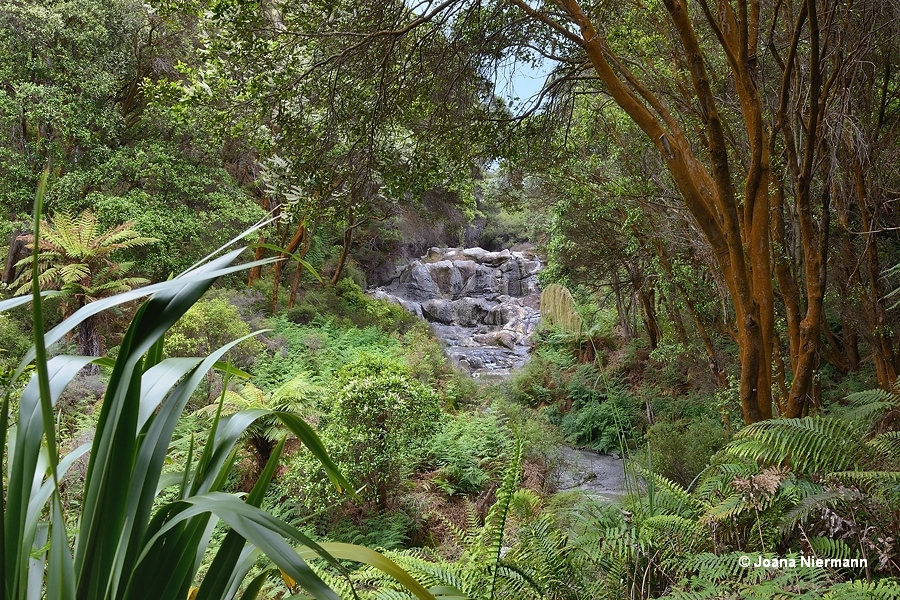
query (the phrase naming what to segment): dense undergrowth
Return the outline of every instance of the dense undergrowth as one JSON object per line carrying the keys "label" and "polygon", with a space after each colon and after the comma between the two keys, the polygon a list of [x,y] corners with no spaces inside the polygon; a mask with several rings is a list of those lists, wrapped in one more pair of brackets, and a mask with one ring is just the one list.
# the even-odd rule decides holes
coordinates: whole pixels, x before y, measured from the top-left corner
{"label": "dense undergrowth", "polygon": [[[338,470],[359,490],[356,498],[338,494],[319,459],[290,437],[283,449],[279,442],[289,432],[278,418],[261,417],[242,432],[234,465],[220,485],[234,493],[249,492],[271,476],[261,507],[321,543],[349,543],[379,549],[428,588],[467,598],[898,598],[900,508],[900,391],[862,391],[839,398],[837,390],[861,387],[854,382],[833,382],[834,398],[820,413],[799,420],[776,420],[741,428],[733,390],[712,391],[701,382],[692,386],[677,357],[666,363],[648,355],[639,338],[626,342],[601,318],[582,334],[551,328],[540,331],[530,362],[509,381],[481,387],[451,367],[428,327],[397,307],[372,300],[349,277],[336,286],[310,289],[293,309],[272,314],[265,295],[219,288],[194,304],[170,331],[163,349],[168,356],[202,355],[262,327],[265,333],[240,343],[229,353],[232,364],[253,373],[249,379],[229,379],[213,371],[199,381],[174,432],[165,471],[181,473],[217,416],[258,409],[299,416],[312,425]],[[562,443],[626,457],[631,493],[616,504],[600,503],[577,492],[553,494],[556,448]],[[93,437],[102,413],[107,374],[77,377],[57,402],[60,446],[70,450]],[[379,598],[411,598],[409,590],[376,566],[351,567],[347,573],[305,555],[316,574],[342,597]],[[249,567],[264,597],[279,598],[300,590],[294,579],[269,574],[262,558]],[[61,488],[61,503],[76,511],[85,488],[87,464],[75,463]],[[2,335],[10,340],[6,366],[25,349],[17,321],[4,320]],[[212,552],[197,565],[196,584],[201,584],[215,566]],[[227,543],[227,527],[210,529],[209,547]],[[783,560],[773,568],[744,567],[742,560]],[[806,565],[811,558],[827,561],[827,567]],[[178,500],[165,491],[156,503]]]}

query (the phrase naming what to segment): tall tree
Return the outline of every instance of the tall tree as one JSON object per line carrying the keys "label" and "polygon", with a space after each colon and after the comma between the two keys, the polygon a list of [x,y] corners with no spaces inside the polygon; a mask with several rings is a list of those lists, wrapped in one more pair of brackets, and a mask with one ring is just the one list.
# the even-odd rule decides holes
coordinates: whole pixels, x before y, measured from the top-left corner
{"label": "tall tree", "polygon": [[[829,153],[827,128],[836,81],[851,61],[841,53],[840,39],[869,7],[808,0],[771,4],[752,0],[690,4],[682,0],[665,0],[659,5],[594,6],[571,0],[536,5],[520,0],[511,0],[515,6],[569,44],[569,56],[582,56],[611,98],[655,145],[685,205],[710,248],[733,308],[741,364],[740,395],[745,421],[752,422],[772,416],[773,366],[782,351],[775,327],[776,293],[784,303],[792,378],[790,388],[780,405],[783,415],[803,415],[813,395],[822,329],[830,216],[831,171],[821,168]],[[798,236],[800,255],[794,271],[788,263],[786,227]],[[786,213],[793,222],[785,226]]]}
{"label": "tall tree", "polygon": [[[447,20],[419,16],[404,2],[300,4],[275,0],[262,3],[199,0],[193,4],[203,16],[198,23],[201,60],[188,74],[191,83],[183,89],[192,102],[204,102],[218,110],[227,136],[250,136],[259,149],[258,161],[267,168],[275,155],[288,167],[268,170],[280,171],[282,195],[263,188],[259,198],[265,209],[283,213],[283,218],[260,241],[259,257],[273,244],[283,248],[285,256],[307,247],[317,228],[326,223],[338,228],[342,248],[334,274],[339,277],[356,232],[365,223],[387,217],[405,204],[416,203],[426,190],[443,189],[471,198],[471,172],[491,157],[492,120],[504,107],[490,103],[490,86],[470,53],[450,39]],[[157,2],[163,10],[184,10],[184,2]],[[284,267],[275,266],[276,287]],[[400,35],[392,35],[394,28],[406,28]],[[250,274],[251,281],[261,275],[258,269]],[[202,86],[209,94],[195,94]]]}

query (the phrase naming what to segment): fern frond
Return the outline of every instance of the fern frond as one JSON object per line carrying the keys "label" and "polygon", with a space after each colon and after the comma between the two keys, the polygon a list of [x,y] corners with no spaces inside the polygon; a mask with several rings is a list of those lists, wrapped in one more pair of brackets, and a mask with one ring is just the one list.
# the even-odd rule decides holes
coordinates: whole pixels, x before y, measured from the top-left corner
{"label": "fern frond", "polygon": [[847,485],[857,485],[862,487],[879,486],[886,488],[900,486],[900,471],[840,471],[827,474],[827,478],[837,480]]}
{"label": "fern frond", "polygon": [[850,488],[857,489],[862,493],[873,499],[879,500],[888,507],[900,505],[900,471],[847,471],[828,474],[828,478]]}
{"label": "fern frond", "polygon": [[718,503],[710,507],[704,514],[703,519],[706,522],[716,521],[717,522],[727,522],[735,520],[738,516],[753,509],[753,505],[747,496],[743,494],[733,493]]}
{"label": "fern frond", "polygon": [[[655,487],[654,500],[654,509],[662,509],[668,514],[678,514],[684,516],[694,515],[699,508],[693,495],[677,483],[659,474],[650,472],[640,466],[635,466],[635,469],[645,481],[651,481]],[[646,496],[642,494],[641,498],[642,502],[646,500]]]}
{"label": "fern frond", "polygon": [[822,596],[823,600],[900,600],[900,582],[896,579],[882,579],[874,582],[868,582],[864,580],[858,580],[836,584],[828,588]]}
{"label": "fern frond", "polygon": [[831,417],[807,417],[799,419],[775,419],[752,424],[744,428],[735,436],[735,440],[725,448],[729,455],[749,460],[754,460],[767,464],[776,464],[788,463],[797,472],[825,472],[840,471],[860,464],[868,455],[860,441],[863,437],[862,433],[854,423]]}
{"label": "fern frond", "polygon": [[807,539],[814,555],[819,558],[840,559],[858,557],[858,552],[847,545],[846,541],[841,539],[835,539],[816,536]]}
{"label": "fern frond", "polygon": [[881,456],[887,459],[892,459],[896,460],[900,455],[900,430],[896,431],[889,431],[881,434],[869,440],[868,445]]}
{"label": "fern frond", "polygon": [[799,498],[794,498],[795,505],[790,508],[784,513],[780,527],[784,534],[794,530],[799,524],[807,522],[816,515],[820,513],[823,506],[831,506],[844,498],[840,491],[832,490],[826,490],[821,486],[817,486],[819,490],[806,490],[810,492]]}

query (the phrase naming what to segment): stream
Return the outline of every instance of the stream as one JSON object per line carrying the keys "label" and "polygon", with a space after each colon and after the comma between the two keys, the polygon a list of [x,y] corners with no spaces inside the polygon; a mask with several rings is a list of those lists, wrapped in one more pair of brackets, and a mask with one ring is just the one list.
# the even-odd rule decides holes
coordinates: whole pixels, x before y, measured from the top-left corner
{"label": "stream", "polygon": [[[540,291],[537,276],[544,264],[531,250],[490,252],[479,248],[441,248],[433,247],[425,256],[399,267],[388,282],[367,292],[373,297],[395,303],[431,323],[436,334],[446,345],[445,351],[454,363],[477,379],[504,380],[525,363],[532,348],[531,338],[540,320]],[[627,492],[622,458],[560,445],[560,461],[553,476],[559,492],[579,490],[596,499],[611,501],[622,497]]]}

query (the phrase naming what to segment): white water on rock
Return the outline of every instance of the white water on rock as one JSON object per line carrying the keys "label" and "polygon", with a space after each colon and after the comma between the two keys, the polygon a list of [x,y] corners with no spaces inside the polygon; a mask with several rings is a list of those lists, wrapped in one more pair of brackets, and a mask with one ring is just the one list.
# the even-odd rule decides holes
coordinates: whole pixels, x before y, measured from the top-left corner
{"label": "white water on rock", "polygon": [[525,362],[531,346],[531,337],[540,319],[539,304],[540,296],[537,275],[543,265],[533,252],[503,251],[491,252],[478,248],[438,248],[434,247],[424,256],[400,268],[388,284],[369,291],[374,297],[397,303],[431,323],[435,332],[447,345],[447,353],[456,364],[476,377],[504,377]]}

